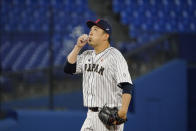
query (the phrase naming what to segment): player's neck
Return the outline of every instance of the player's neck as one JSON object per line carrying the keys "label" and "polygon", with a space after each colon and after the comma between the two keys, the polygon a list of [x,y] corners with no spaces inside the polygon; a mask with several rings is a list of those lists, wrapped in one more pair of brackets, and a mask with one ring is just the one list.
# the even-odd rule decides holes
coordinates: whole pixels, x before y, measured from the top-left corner
{"label": "player's neck", "polygon": [[100,53],[109,47],[110,47],[110,45],[107,41],[107,43],[105,43],[101,45],[94,48],[96,54],[99,54]]}

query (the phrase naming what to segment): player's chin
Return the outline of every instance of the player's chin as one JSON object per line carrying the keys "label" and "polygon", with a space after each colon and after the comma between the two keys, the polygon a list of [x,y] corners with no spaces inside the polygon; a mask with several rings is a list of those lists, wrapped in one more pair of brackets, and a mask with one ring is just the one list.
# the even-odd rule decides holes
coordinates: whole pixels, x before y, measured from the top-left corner
{"label": "player's chin", "polygon": [[88,45],[92,46],[93,48],[93,43],[90,41],[88,41]]}

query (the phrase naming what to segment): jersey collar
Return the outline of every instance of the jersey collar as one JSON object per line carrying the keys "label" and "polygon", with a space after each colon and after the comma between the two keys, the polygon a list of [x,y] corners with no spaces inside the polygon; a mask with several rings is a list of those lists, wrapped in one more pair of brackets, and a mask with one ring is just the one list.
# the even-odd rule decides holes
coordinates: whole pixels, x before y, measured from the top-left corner
{"label": "jersey collar", "polygon": [[95,56],[105,53],[106,51],[112,48],[110,45],[109,47],[100,52],[101,53],[96,54],[95,50],[93,50]]}

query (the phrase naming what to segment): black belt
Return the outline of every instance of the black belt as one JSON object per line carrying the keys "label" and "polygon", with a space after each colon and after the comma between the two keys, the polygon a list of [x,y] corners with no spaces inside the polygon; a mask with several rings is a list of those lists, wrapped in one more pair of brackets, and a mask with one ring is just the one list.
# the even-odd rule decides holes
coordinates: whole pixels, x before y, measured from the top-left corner
{"label": "black belt", "polygon": [[88,109],[94,112],[98,112],[99,110],[99,108],[97,107],[89,107]]}

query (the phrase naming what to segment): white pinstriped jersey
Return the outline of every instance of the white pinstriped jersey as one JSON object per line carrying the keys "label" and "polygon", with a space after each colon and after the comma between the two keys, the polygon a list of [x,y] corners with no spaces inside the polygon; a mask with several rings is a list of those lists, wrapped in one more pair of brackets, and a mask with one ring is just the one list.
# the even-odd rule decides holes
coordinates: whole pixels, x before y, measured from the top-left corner
{"label": "white pinstriped jersey", "polygon": [[110,107],[119,107],[123,104],[121,103],[122,95],[122,89],[117,86],[119,83],[124,82],[128,82],[132,84],[131,76],[130,75],[128,69],[127,63],[122,54],[117,49],[113,47],[109,47],[97,55],[94,50],[89,50],[85,51],[80,55],[78,55],[77,59],[76,74],[83,73],[83,98],[84,106],[89,107],[102,107],[106,104]]}

